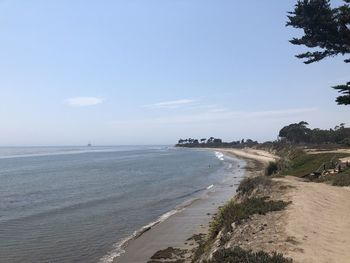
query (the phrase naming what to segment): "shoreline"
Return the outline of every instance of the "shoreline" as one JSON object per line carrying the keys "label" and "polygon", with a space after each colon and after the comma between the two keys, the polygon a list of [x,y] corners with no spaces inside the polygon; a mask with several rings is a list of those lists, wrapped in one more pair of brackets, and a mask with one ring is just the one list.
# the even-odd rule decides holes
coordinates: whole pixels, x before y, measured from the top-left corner
{"label": "shoreline", "polygon": [[194,237],[206,234],[208,231],[209,224],[219,207],[224,205],[228,201],[235,196],[237,187],[244,178],[254,176],[262,172],[270,157],[266,157],[267,152],[249,152],[245,149],[232,151],[229,149],[214,148],[205,150],[219,152],[238,161],[238,167],[233,171],[233,175],[231,179],[223,184],[210,189],[205,197],[199,197],[191,202],[192,203],[177,211],[164,220],[150,226],[139,234],[124,242],[124,253],[116,254],[112,262],[111,260],[101,262],[125,263],[130,262],[136,263],[140,262],[157,262],[150,259],[155,253],[165,249],[175,247],[191,254],[198,244]]}
{"label": "shoreline", "polygon": [[[243,254],[247,256],[253,253],[261,253],[270,258],[271,262],[292,262],[299,263],[308,262],[312,263],[349,262],[350,254],[349,248],[350,240],[350,220],[347,220],[350,210],[350,190],[349,186],[342,187],[320,182],[314,182],[293,176],[280,176],[272,177],[260,176],[255,178],[251,178],[244,182],[233,204],[228,203],[224,208],[225,214],[220,213],[220,218],[231,224],[229,228],[222,227],[209,238],[203,241],[194,257],[196,263],[205,260],[214,263],[226,262],[224,257],[232,257]],[[240,221],[233,216],[226,218],[230,215],[235,215],[235,204],[242,207],[250,207],[249,202],[260,198],[268,202],[282,205],[278,208],[273,209],[261,204],[260,209],[267,208],[267,212],[260,213],[256,211],[252,213],[246,218]],[[275,261],[277,257],[280,261]],[[348,160],[349,156],[344,158]]]}

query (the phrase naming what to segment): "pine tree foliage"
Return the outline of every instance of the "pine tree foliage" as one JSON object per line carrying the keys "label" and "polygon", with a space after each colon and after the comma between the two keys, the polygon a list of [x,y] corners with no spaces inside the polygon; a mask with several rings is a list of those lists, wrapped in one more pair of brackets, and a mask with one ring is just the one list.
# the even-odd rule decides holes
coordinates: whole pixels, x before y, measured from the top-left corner
{"label": "pine tree foliage", "polygon": [[[295,6],[294,11],[289,12],[287,25],[304,31],[304,35],[298,38],[293,38],[290,42],[295,45],[303,45],[311,50],[297,55],[296,58],[303,59],[305,64],[317,62],[325,58],[340,55],[345,57],[344,62],[349,64],[350,44],[350,0],[344,0],[342,5],[335,7],[331,6],[330,0],[299,0]],[[336,100],[338,104],[349,105],[350,103],[350,84],[349,83],[332,87],[342,94]]]}

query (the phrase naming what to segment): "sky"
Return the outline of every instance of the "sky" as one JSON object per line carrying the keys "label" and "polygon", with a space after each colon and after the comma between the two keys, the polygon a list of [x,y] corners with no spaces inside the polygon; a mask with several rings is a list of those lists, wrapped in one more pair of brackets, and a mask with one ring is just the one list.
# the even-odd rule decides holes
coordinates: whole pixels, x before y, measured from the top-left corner
{"label": "sky", "polygon": [[303,120],[309,122],[311,127],[330,128],[342,122],[350,124],[350,106],[338,106],[335,102],[338,93],[329,87],[349,81],[349,74],[342,57],[332,58],[308,66],[295,58],[296,54],[303,52],[304,48],[291,45],[287,40],[299,35],[300,31],[285,26],[287,12],[293,10],[294,0],[275,1],[259,0],[249,1],[213,0],[73,0],[48,1],[44,0],[0,0],[0,146],[85,145],[89,143],[96,145],[173,144],[180,138],[204,138],[212,136],[229,141],[247,138],[262,141],[276,139],[279,129],[285,125]]}

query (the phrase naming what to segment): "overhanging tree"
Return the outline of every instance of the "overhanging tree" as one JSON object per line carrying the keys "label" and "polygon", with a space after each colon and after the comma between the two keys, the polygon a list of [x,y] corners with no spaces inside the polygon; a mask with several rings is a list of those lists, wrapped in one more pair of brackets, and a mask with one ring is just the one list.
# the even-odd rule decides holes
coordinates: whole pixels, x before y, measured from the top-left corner
{"label": "overhanging tree", "polygon": [[[350,52],[350,0],[343,0],[343,4],[337,7],[332,8],[329,0],[299,0],[295,6],[294,11],[289,12],[287,25],[296,28],[304,30],[304,35],[299,38],[293,38],[290,42],[295,45],[301,45],[305,46],[311,50],[301,54],[296,55],[297,58],[304,59],[304,63],[308,64],[316,62],[328,57],[333,57],[339,55],[348,56]],[[349,105],[350,103],[350,82],[343,85],[333,86],[341,95],[337,97],[336,101],[338,104]],[[344,60],[345,64],[350,62],[350,58],[346,57]]]}

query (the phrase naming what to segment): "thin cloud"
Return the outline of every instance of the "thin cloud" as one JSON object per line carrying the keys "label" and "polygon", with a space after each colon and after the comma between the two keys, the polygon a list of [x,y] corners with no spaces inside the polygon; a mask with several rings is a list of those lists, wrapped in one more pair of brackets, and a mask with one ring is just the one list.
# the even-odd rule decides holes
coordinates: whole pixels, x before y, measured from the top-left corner
{"label": "thin cloud", "polygon": [[64,100],[64,103],[70,106],[75,107],[82,107],[91,106],[103,103],[104,99],[99,97],[75,97],[73,98],[69,98]]}
{"label": "thin cloud", "polygon": [[189,99],[179,99],[181,100],[166,101],[152,104],[146,105],[145,106],[145,107],[158,108],[175,108],[183,106],[187,106],[192,104],[196,101],[195,100]]}
{"label": "thin cloud", "polygon": [[230,122],[234,122],[239,123],[247,121],[270,120],[278,120],[286,118],[297,117],[303,119],[305,115],[312,114],[318,111],[318,108],[303,108],[285,109],[281,109],[266,111],[235,111],[218,108],[208,109],[208,111],[199,113],[177,115],[173,116],[161,117],[150,119],[143,119],[123,121],[119,122],[120,121],[112,122],[112,123],[121,125],[138,125],[142,128],[142,125],[157,124],[161,125],[174,124],[187,124],[200,123],[209,124],[221,122],[226,123]]}
{"label": "thin cloud", "polygon": [[275,110],[265,111],[261,111],[251,112],[247,114],[248,116],[255,117],[270,117],[285,116],[296,115],[305,113],[314,112],[318,110],[318,108],[313,107],[311,108],[303,108],[285,109]]}

